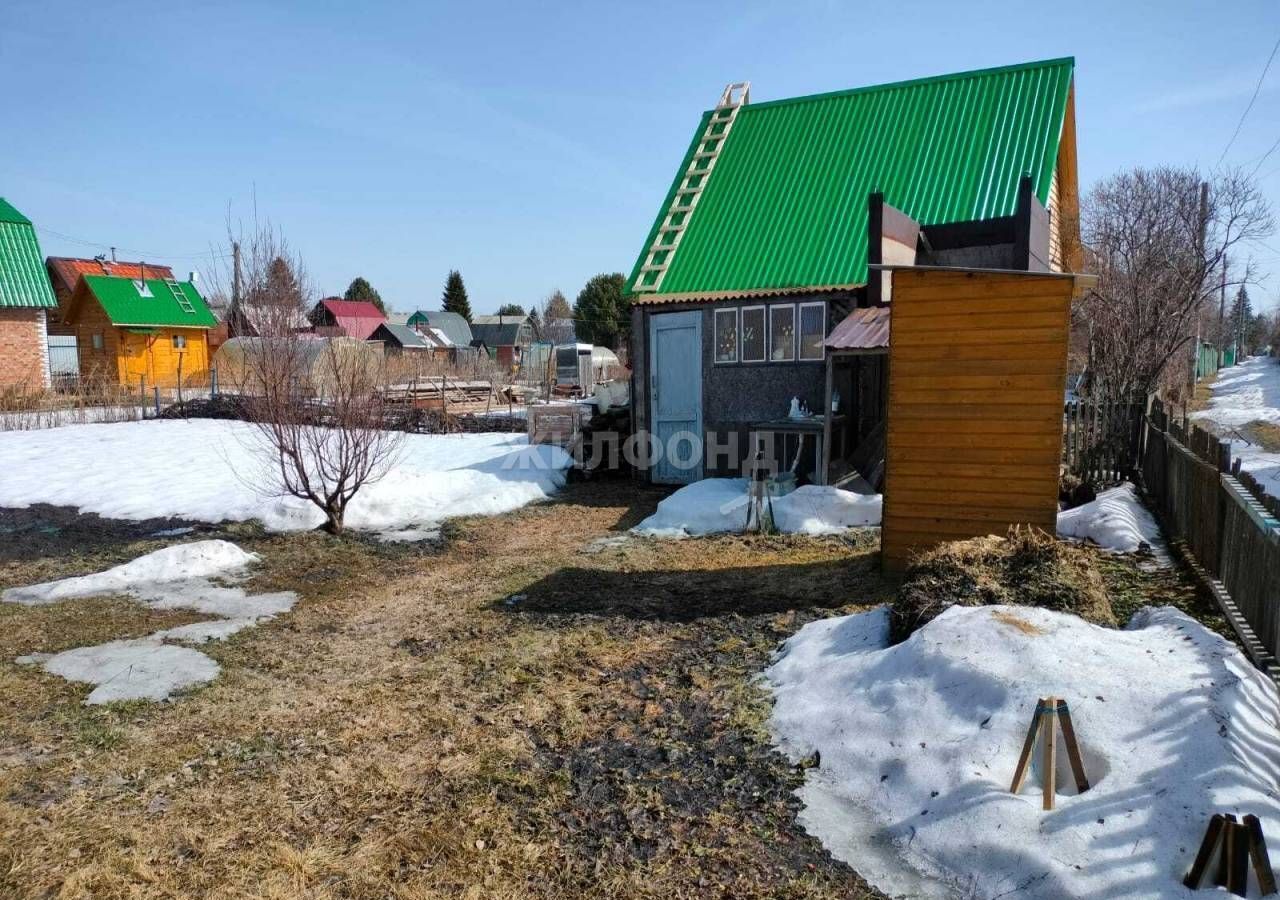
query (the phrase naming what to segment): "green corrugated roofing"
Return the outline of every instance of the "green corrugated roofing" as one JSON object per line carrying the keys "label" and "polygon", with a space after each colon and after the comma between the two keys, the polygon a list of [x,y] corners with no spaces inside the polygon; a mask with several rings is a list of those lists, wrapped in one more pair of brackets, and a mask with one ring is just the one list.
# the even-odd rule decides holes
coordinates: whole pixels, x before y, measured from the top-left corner
{"label": "green corrugated roofing", "polygon": [[140,295],[134,281],[123,277],[84,275],[83,280],[103,308],[112,323],[118,326],[147,326],[208,328],[218,324],[205,302],[191,282],[176,283],[195,311],[191,313],[184,310],[166,282],[161,279],[147,279],[145,283],[152,296],[146,297]]}
{"label": "green corrugated roofing", "polygon": [[29,220],[4,199],[0,197],[0,307],[21,307],[56,308],[57,302],[50,285],[34,228]]}
{"label": "green corrugated roofing", "polygon": [[[866,282],[868,194],[881,190],[887,201],[925,225],[1013,215],[1020,176],[1030,173],[1041,203],[1048,201],[1073,74],[1074,59],[1065,58],[742,106],[659,285],[661,294],[858,284]],[[627,284],[631,291],[713,111],[705,112]],[[651,283],[657,273],[645,273],[641,286]]]}

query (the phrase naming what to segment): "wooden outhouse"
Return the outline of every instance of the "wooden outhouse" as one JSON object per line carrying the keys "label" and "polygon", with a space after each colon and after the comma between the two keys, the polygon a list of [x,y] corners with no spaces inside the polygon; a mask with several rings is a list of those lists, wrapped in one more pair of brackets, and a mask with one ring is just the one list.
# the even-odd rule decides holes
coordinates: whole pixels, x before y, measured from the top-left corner
{"label": "wooden outhouse", "polygon": [[[638,470],[654,482],[684,483],[708,476],[741,474],[750,455],[767,443],[774,456],[817,483],[829,480],[823,453],[856,460],[860,441],[883,436],[883,348],[854,364],[828,368],[828,335],[853,311],[890,302],[872,264],[983,265],[1009,269],[1069,268],[1075,241],[1077,198],[1072,61],[1069,57],[775,101],[752,103],[749,84],[729,85],[714,108],[703,113],[625,286],[632,308],[631,350],[635,427],[650,436],[651,459]],[[874,379],[875,391],[852,381],[841,388],[838,378]],[[789,416],[794,401],[808,415]]]}

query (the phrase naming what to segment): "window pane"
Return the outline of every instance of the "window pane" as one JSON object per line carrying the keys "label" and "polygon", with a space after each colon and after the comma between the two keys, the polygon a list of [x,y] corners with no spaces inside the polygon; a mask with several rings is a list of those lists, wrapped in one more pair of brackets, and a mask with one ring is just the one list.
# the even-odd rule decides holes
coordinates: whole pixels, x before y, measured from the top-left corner
{"label": "window pane", "polygon": [[789,361],[795,359],[795,307],[791,305],[779,305],[770,307],[770,361]]}
{"label": "window pane", "polygon": [[738,360],[738,325],[736,308],[726,310],[717,310],[715,314],[715,327],[716,339],[715,362],[720,363],[732,363]]}
{"label": "window pane", "polygon": [[825,304],[813,304],[800,306],[800,345],[799,358],[803,360],[820,360],[824,358],[823,342],[825,335]]}
{"label": "window pane", "polygon": [[742,350],[741,357],[743,362],[757,362],[765,360],[765,311],[763,307],[746,308],[741,311],[741,329],[742,335],[741,344]]}

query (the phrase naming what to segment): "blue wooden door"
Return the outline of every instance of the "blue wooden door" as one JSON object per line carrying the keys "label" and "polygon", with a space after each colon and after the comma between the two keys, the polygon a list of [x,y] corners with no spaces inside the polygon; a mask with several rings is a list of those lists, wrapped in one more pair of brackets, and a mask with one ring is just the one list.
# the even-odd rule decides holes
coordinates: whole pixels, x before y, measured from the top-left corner
{"label": "blue wooden door", "polygon": [[702,316],[700,311],[654,314],[650,319],[650,393],[651,427],[654,438],[653,447],[657,454],[652,472],[653,481],[675,485],[699,480],[703,473],[702,368]]}

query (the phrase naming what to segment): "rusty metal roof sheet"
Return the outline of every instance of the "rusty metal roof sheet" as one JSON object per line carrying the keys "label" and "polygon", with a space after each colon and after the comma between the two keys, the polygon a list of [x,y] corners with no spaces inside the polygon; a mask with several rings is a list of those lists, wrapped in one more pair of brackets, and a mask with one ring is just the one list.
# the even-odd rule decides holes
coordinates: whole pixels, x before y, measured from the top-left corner
{"label": "rusty metal roof sheet", "polygon": [[823,344],[829,349],[839,351],[876,350],[887,348],[889,344],[890,326],[890,308],[886,306],[855,309],[834,328]]}

